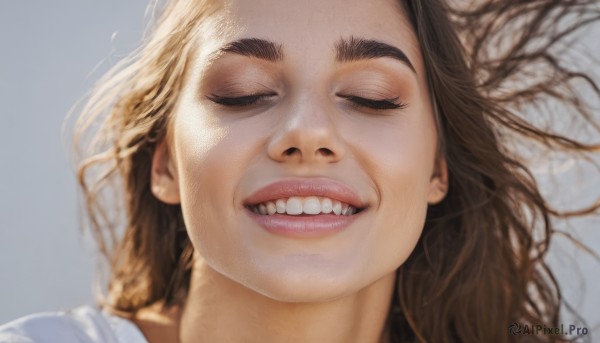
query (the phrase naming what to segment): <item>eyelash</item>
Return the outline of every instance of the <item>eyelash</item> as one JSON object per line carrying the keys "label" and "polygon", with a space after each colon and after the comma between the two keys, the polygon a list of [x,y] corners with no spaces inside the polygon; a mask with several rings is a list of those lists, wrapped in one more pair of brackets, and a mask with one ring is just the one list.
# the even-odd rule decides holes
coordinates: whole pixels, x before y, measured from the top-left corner
{"label": "eyelash", "polygon": [[[377,100],[348,95],[342,95],[338,94],[339,97],[349,100],[353,106],[361,108],[367,108],[375,110],[380,110],[403,109],[408,105],[399,101],[398,97],[390,99],[385,99]],[[264,94],[259,94],[247,95],[239,97],[225,97],[214,95],[207,96],[208,99],[213,102],[228,107],[242,107],[254,105],[260,101],[272,96],[276,96],[276,93],[268,93]]]}
{"label": "eyelash", "polygon": [[269,97],[276,96],[276,93],[268,93],[264,94],[255,94],[247,95],[239,97],[225,97],[214,95],[207,96],[208,99],[218,104],[230,107],[240,107],[249,106],[257,104],[261,100],[263,100]]}
{"label": "eyelash", "polygon": [[349,95],[344,95],[338,94],[339,97],[349,100],[353,106],[361,108],[367,108],[377,110],[382,110],[403,109],[407,107],[407,104],[399,101],[399,97],[388,99],[384,99],[378,100]]}

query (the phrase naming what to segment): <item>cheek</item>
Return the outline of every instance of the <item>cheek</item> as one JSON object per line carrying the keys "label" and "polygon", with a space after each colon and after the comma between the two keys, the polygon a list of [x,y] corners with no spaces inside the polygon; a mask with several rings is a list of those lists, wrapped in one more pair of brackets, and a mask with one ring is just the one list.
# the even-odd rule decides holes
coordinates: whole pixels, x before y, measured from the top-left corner
{"label": "cheek", "polygon": [[232,263],[239,252],[231,242],[233,233],[227,230],[234,226],[235,205],[232,196],[237,186],[237,181],[248,163],[247,156],[252,155],[247,151],[253,148],[246,143],[256,141],[258,137],[249,137],[254,131],[227,124],[213,118],[201,116],[198,111],[181,111],[175,121],[175,140],[182,209],[188,232],[195,248],[213,267],[217,268],[224,263]]}
{"label": "cheek", "polygon": [[407,112],[406,116],[391,123],[370,129],[363,124],[356,147],[360,147],[357,156],[363,156],[361,163],[366,166],[370,177],[379,194],[379,200],[374,209],[377,213],[371,245],[380,250],[372,255],[372,265],[384,265],[391,269],[395,269],[405,261],[413,250],[423,229],[427,207],[427,198],[429,191],[429,184],[433,170],[434,159],[436,148],[436,132],[433,120],[425,116],[419,115],[419,110],[414,113]]}

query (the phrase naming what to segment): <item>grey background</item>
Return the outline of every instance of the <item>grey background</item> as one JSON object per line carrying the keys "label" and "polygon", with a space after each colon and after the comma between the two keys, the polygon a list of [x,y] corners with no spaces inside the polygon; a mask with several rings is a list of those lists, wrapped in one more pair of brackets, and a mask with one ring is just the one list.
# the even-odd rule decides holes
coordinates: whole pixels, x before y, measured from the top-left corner
{"label": "grey background", "polygon": [[[68,160],[69,140],[61,138],[61,124],[72,105],[85,94],[108,67],[137,46],[144,30],[144,17],[147,1],[139,0],[120,1],[116,0],[55,0],[51,1],[1,0],[0,5],[0,219],[0,323],[34,312],[62,309],[93,303],[92,281],[95,268],[94,249],[89,236],[79,231],[76,181],[74,171]],[[587,321],[591,330],[600,336],[600,293],[597,289],[600,279],[600,264],[559,237],[552,247],[549,259],[563,288],[564,295]],[[599,193],[600,183],[598,172],[587,168],[572,172],[568,160],[541,164],[537,171],[543,182],[549,183],[543,190],[561,203]],[[563,225],[596,251],[600,252],[600,218],[596,216]],[[595,56],[600,56],[600,48],[593,46],[600,32],[597,28],[588,33],[583,41]],[[550,182],[572,185],[573,194],[568,196]],[[555,169],[556,181],[544,174],[549,168]],[[600,66],[595,65],[594,70],[600,75]],[[565,324],[574,319],[565,316]]]}
{"label": "grey background", "polygon": [[84,234],[79,230],[76,177],[68,157],[70,150],[69,139],[61,137],[62,123],[70,109],[91,87],[107,68],[138,45],[144,29],[144,14],[148,0],[64,0],[42,1],[20,0],[0,0],[0,216],[2,223],[0,230],[0,323],[33,312],[71,307],[92,302],[92,279],[95,267],[94,250],[89,234]]}

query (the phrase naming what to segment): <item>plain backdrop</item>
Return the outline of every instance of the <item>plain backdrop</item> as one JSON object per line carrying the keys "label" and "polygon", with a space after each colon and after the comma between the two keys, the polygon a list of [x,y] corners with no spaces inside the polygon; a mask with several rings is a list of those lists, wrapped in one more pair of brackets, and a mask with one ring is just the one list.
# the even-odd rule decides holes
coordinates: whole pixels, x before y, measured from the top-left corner
{"label": "plain backdrop", "polygon": [[[93,303],[92,284],[95,267],[94,248],[89,239],[79,228],[75,172],[68,161],[69,139],[61,138],[61,128],[65,117],[72,105],[86,93],[106,69],[137,46],[143,33],[147,0],[54,0],[50,1],[2,0],[0,4],[0,305],[0,323],[34,312],[63,309]],[[586,320],[590,330],[600,337],[600,264],[589,256],[575,249],[560,237],[552,247],[549,260],[563,288],[565,297]],[[596,171],[565,173],[558,166],[558,182],[575,185],[575,193],[600,195],[600,177]],[[600,217],[571,222],[572,232],[596,251],[600,251]],[[600,47],[594,46],[600,31],[595,28],[587,33],[584,42],[596,56],[600,56]],[[595,65],[591,68],[600,75],[600,65]],[[575,320],[566,316],[563,321],[567,324]],[[548,186],[550,196],[554,187]],[[556,191],[555,197],[564,194]],[[541,179],[553,180],[542,175]]]}

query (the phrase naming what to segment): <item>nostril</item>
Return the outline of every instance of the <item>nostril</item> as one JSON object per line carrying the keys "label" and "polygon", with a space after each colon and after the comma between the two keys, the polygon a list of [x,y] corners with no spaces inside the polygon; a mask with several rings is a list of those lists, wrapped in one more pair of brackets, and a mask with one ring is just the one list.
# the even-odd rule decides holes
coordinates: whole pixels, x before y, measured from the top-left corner
{"label": "nostril", "polygon": [[[315,155],[319,155],[323,156],[328,157],[334,156],[335,154],[331,149],[323,147],[320,147],[322,148],[318,148],[315,152]],[[291,156],[296,155],[303,156],[302,152],[299,148],[295,147],[290,147],[283,152],[283,155],[288,157]]]}
{"label": "nostril", "polygon": [[333,154],[333,153],[330,149],[326,148],[319,148],[318,151],[319,152],[323,155],[326,156],[332,156]]}
{"label": "nostril", "polygon": [[284,151],[284,155],[289,156],[290,156],[300,151],[298,148],[294,147],[290,147]]}

